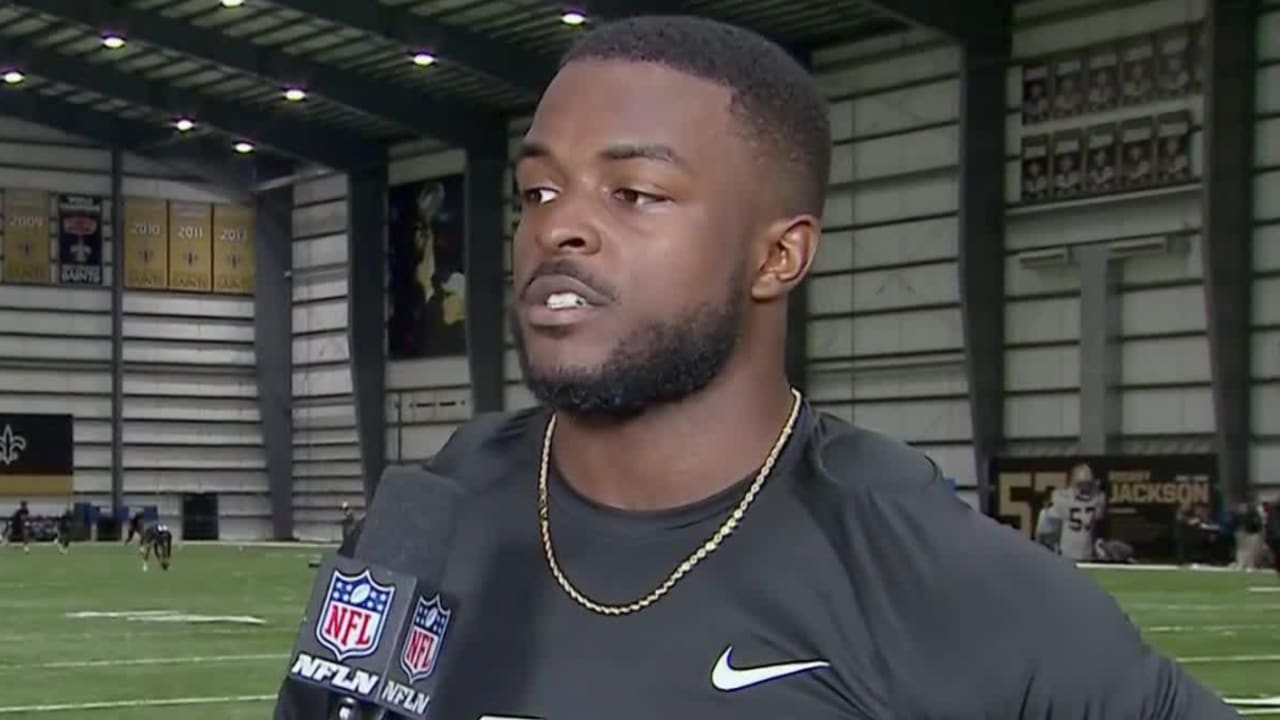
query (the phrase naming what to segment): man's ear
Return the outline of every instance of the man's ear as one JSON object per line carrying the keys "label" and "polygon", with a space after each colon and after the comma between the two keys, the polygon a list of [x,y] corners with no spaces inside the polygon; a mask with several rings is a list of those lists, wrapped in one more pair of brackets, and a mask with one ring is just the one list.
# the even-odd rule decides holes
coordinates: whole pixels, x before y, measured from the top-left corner
{"label": "man's ear", "polygon": [[801,215],[777,221],[769,227],[762,242],[763,250],[751,290],[753,299],[760,301],[769,301],[783,297],[801,282],[808,273],[817,252],[821,234],[820,220],[812,215]]}

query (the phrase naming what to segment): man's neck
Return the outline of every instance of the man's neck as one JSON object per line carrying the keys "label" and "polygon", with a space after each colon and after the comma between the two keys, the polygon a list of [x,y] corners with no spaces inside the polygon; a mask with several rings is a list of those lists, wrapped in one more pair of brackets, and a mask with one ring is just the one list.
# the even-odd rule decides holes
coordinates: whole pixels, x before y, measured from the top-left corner
{"label": "man's neck", "polygon": [[657,510],[683,506],[711,496],[758,471],[782,431],[794,399],[781,376],[769,383],[751,377],[723,378],[692,397],[676,403],[656,407],[636,417],[622,421],[595,421],[562,413],[558,416],[553,451],[555,464],[569,484],[581,494],[602,505],[628,510]]}

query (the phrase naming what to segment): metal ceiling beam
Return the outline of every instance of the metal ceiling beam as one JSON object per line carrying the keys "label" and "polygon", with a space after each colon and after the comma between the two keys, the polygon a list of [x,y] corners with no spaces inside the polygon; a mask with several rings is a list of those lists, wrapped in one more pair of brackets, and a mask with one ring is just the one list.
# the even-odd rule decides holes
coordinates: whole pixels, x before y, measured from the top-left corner
{"label": "metal ceiling beam", "polygon": [[170,133],[158,130],[149,124],[130,120],[62,100],[13,89],[0,90],[0,113],[89,139],[107,147],[118,147],[190,174],[197,179],[215,186],[232,198],[243,199],[249,180],[255,174],[252,160],[231,157],[225,146],[212,147],[213,143],[206,138],[178,144],[157,145],[168,139]]}
{"label": "metal ceiling beam", "polygon": [[320,19],[400,42],[414,49],[421,49],[474,70],[499,78],[533,93],[541,93],[551,81],[558,68],[554,57],[531,51],[456,25],[446,24],[411,12],[401,7],[392,7],[373,2],[353,2],[349,0],[272,0],[272,4],[301,12]]}
{"label": "metal ceiling beam", "polygon": [[868,4],[883,13],[907,23],[935,30],[957,40],[966,40],[983,31],[981,27],[974,27],[975,21],[974,16],[982,16],[987,13],[977,12],[977,3],[963,6],[956,0],[872,0]]}
{"label": "metal ceiling beam", "polygon": [[255,111],[242,105],[201,95],[138,75],[119,71],[104,63],[93,63],[18,41],[0,40],[0,54],[20,61],[27,72],[62,83],[95,91],[132,104],[176,114],[188,114],[197,121],[300,159],[311,160],[342,170],[385,162],[385,149],[379,144],[353,134],[321,127],[305,119],[275,112]]}
{"label": "metal ceiling beam", "polygon": [[315,94],[422,134],[459,146],[505,125],[500,115],[464,101],[445,98],[335,66],[323,64],[183,21],[101,0],[9,0],[15,4],[77,24],[118,28],[133,39],[218,64],[237,71],[280,83],[299,83]]}

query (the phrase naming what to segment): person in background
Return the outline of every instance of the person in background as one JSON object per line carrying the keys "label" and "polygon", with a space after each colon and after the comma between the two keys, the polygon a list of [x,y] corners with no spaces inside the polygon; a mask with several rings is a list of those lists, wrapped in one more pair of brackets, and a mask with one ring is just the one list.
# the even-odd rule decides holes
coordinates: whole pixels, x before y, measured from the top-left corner
{"label": "person in background", "polygon": [[1267,545],[1271,550],[1273,566],[1278,576],[1280,576],[1280,501],[1273,501],[1266,506],[1266,519],[1264,530]]}
{"label": "person in background", "polygon": [[1234,529],[1235,553],[1234,567],[1246,571],[1260,568],[1264,547],[1263,530],[1264,520],[1261,507],[1251,502],[1242,502],[1236,508],[1231,517],[1231,524]]}
{"label": "person in background", "polygon": [[139,538],[140,546],[140,551],[144,550],[141,546],[143,541],[144,521],[144,513],[140,510],[131,517],[128,526],[128,532],[124,542],[127,545],[131,543],[135,535]]}
{"label": "person in background", "polygon": [[9,521],[7,539],[14,544],[21,543],[25,552],[30,553],[30,512],[27,501],[23,500],[11,516]]}
{"label": "person in background", "polygon": [[57,542],[60,553],[65,554],[68,552],[71,539],[72,521],[72,513],[69,507],[57,518]]}
{"label": "person in background", "polygon": [[344,501],[341,506],[343,516],[341,522],[341,528],[342,540],[345,542],[350,536],[355,526],[356,520],[353,512],[348,502]]}
{"label": "person in background", "polygon": [[172,533],[166,524],[157,522],[148,526],[142,531],[140,543],[143,553],[143,571],[147,572],[149,568],[148,563],[153,552],[159,561],[163,570],[167,571],[170,565],[172,548]]}
{"label": "person in background", "polygon": [[1037,542],[1055,553],[1059,553],[1059,541],[1062,529],[1062,521],[1054,511],[1052,491],[1048,491],[1043,496],[1041,509],[1037,519],[1035,532]]}

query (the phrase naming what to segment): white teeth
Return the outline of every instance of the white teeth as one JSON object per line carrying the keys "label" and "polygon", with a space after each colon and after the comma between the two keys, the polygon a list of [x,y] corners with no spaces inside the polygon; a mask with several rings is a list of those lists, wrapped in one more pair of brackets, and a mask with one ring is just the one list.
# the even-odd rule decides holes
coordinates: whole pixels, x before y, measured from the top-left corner
{"label": "white teeth", "polygon": [[559,292],[551,295],[547,298],[546,305],[549,309],[555,310],[586,307],[588,304],[586,299],[576,293],[570,292]]}

